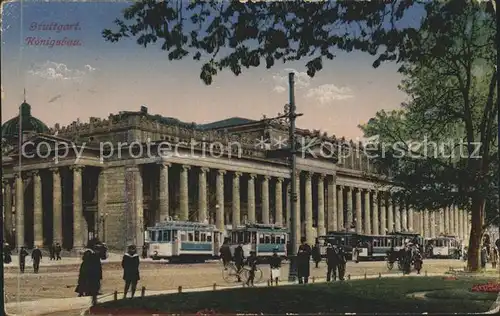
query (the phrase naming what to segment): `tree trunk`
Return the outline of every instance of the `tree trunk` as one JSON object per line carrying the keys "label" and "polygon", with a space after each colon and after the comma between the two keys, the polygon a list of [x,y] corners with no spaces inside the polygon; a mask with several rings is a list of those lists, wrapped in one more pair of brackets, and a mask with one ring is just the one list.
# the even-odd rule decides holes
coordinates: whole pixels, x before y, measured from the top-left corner
{"label": "tree trunk", "polygon": [[467,258],[468,260],[467,267],[468,271],[473,272],[477,272],[480,268],[480,252],[481,240],[483,232],[483,217],[484,199],[477,198],[473,198],[472,202],[471,211],[471,229],[468,250],[468,254]]}

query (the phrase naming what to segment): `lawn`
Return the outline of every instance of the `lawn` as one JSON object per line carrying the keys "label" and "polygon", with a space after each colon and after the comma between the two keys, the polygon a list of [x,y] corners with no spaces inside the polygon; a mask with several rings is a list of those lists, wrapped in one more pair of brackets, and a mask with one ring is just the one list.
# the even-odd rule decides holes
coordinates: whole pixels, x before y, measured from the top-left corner
{"label": "lawn", "polygon": [[[496,298],[496,294],[473,293],[469,291],[474,284],[485,283],[490,279],[479,279],[467,278],[455,280],[446,280],[441,277],[404,277],[361,280],[354,280],[346,282],[326,283],[272,287],[241,288],[237,289],[153,296],[102,303],[95,307],[93,314],[107,313],[112,314],[117,310],[141,310],[145,312],[176,313],[194,313],[207,309],[213,309],[216,314],[229,313],[338,313],[352,312],[359,313],[420,313],[424,312],[445,313],[459,312],[463,313],[482,312],[488,311]],[[429,294],[428,299],[412,298],[407,294],[427,291],[437,291],[435,295]]]}

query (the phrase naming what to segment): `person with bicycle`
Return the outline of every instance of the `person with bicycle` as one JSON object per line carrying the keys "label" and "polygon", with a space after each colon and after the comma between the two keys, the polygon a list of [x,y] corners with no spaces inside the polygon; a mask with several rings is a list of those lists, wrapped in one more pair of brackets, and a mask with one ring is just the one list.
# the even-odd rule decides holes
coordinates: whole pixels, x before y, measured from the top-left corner
{"label": "person with bicycle", "polygon": [[242,243],[238,243],[240,244],[235,248],[234,253],[234,260],[237,272],[238,283],[239,282],[241,282],[240,273],[244,265],[245,260],[243,247]]}
{"label": "person with bicycle", "polygon": [[251,250],[250,255],[247,259],[246,263],[249,267],[249,272],[248,279],[246,283],[247,286],[254,286],[255,273],[257,269],[257,259],[256,252]]}
{"label": "person with bicycle", "polygon": [[278,248],[273,249],[273,255],[270,259],[270,268],[271,274],[270,283],[272,287],[273,283],[274,281],[276,286],[277,284],[278,286],[279,276],[280,278],[281,259],[278,254]]}
{"label": "person with bicycle", "polygon": [[222,246],[220,248],[219,253],[220,251],[220,256],[222,260],[224,267],[225,270],[227,270],[227,267],[232,258],[231,251],[229,245],[229,240],[230,239],[226,238],[225,239]]}

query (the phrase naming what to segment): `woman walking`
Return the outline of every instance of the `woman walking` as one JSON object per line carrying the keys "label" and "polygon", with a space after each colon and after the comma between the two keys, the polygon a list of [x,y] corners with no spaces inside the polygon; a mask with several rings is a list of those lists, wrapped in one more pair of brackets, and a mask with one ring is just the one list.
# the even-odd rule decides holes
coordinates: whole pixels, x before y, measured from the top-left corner
{"label": "woman walking", "polygon": [[100,255],[95,251],[95,245],[90,240],[87,248],[84,252],[79,272],[78,284],[75,291],[81,296],[91,296],[93,304],[97,303],[97,296],[99,293],[102,277],[102,267],[100,259]]}
{"label": "woman walking", "polygon": [[139,265],[140,263],[139,256],[137,253],[137,249],[135,245],[129,245],[127,251],[124,255],[122,261],[123,275],[123,279],[125,282],[124,294],[123,298],[126,298],[128,292],[130,287],[131,293],[131,298],[134,297],[137,286],[138,281],[140,280],[139,271]]}

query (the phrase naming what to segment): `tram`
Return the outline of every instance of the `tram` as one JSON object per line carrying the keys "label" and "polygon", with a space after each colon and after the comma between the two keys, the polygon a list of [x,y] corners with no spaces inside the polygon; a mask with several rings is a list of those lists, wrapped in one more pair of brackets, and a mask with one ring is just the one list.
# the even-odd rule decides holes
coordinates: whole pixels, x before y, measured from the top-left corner
{"label": "tram", "polygon": [[179,221],[166,221],[147,228],[147,239],[149,244],[148,251],[148,256],[154,260],[165,259],[171,261],[188,261],[203,262],[217,257],[221,241],[222,235],[213,225],[195,222]]}
{"label": "tram", "polygon": [[401,250],[405,244],[405,240],[416,242],[423,244],[423,238],[417,234],[413,233],[399,232],[394,232],[387,235],[363,235],[359,234],[357,235],[356,250],[353,254],[353,260],[357,261],[366,260],[383,260],[387,257],[387,253],[392,249],[395,251]]}
{"label": "tram", "polygon": [[335,242],[338,246],[342,247],[345,253],[348,260],[352,260],[353,250],[356,246],[361,235],[353,232],[332,231],[327,233],[327,235],[318,237],[317,240],[320,246],[320,251],[322,258],[326,257],[326,249],[328,243],[332,244]]}
{"label": "tram", "polygon": [[461,242],[454,236],[442,236],[430,239],[429,242],[432,248],[432,253],[430,254],[432,258],[443,258],[458,259],[460,258]]}
{"label": "tram", "polygon": [[234,255],[234,249],[240,244],[242,244],[244,252],[244,256],[246,257],[250,255],[250,251],[255,251],[258,258],[263,259],[271,257],[273,254],[274,249],[278,249],[278,255],[281,257],[286,257],[286,246],[288,242],[288,230],[279,226],[263,224],[248,224],[243,226],[237,227],[229,230],[228,235],[231,251]]}

